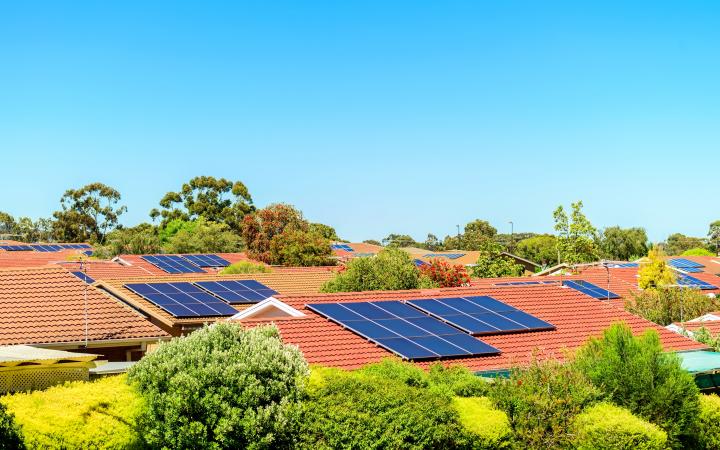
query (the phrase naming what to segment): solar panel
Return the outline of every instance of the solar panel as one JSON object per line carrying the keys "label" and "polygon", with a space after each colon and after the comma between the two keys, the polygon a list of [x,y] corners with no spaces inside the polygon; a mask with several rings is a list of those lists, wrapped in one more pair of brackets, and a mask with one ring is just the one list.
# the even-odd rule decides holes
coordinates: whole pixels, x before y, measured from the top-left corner
{"label": "solar panel", "polygon": [[88,284],[92,284],[96,281],[92,278],[86,275],[84,272],[80,271],[74,271],[70,273],[74,275],[77,277]]}
{"label": "solar panel", "polygon": [[413,261],[416,266],[419,267],[424,266],[422,265],[426,265],[430,264],[422,260],[418,259],[414,259]]}
{"label": "solar panel", "polygon": [[434,253],[424,254],[425,259],[426,258],[431,258],[442,257],[450,259],[457,259],[465,255],[466,254],[460,253],[454,253],[444,254]]}
{"label": "solar panel", "polygon": [[609,267],[613,268],[637,268],[639,267],[639,263],[619,263],[621,264],[616,264],[612,266]]}
{"label": "solar panel", "polygon": [[181,273],[202,273],[205,271],[196,265],[178,255],[147,255],[145,256],[141,256],[142,259],[150,263],[168,273],[174,274]]}
{"label": "solar panel", "polygon": [[[668,260],[668,264],[673,267],[687,271],[690,271],[687,269],[698,269],[705,267],[704,265],[684,258],[673,258]],[[702,272],[699,270],[697,270],[697,272]]]}
{"label": "solar panel", "polygon": [[219,297],[228,303],[234,304],[257,303],[279,293],[278,292],[255,280],[224,280],[222,281],[203,281],[195,282],[194,284]]}
{"label": "solar panel", "polygon": [[33,244],[29,246],[33,249],[33,250],[41,252],[56,252],[62,250],[62,247],[58,245],[52,244]]}
{"label": "solar panel", "polygon": [[617,299],[621,297],[614,293],[583,280],[563,280],[563,285],[571,288],[597,299]]}
{"label": "solar panel", "polygon": [[175,283],[141,283],[125,284],[124,287],[132,291],[166,311],[172,315],[179,318],[196,317],[229,316],[238,312],[226,303],[197,286],[187,282],[177,282]]}
{"label": "solar panel", "polygon": [[407,303],[460,329],[474,335],[485,335],[548,330],[552,330],[556,328],[551,324],[488,296],[444,298],[411,300]]}
{"label": "solar panel", "polygon": [[215,254],[186,254],[181,256],[186,259],[192,263],[200,267],[226,267],[230,265],[230,262],[219,256]]}
{"label": "solar panel", "polygon": [[355,251],[353,249],[353,248],[346,244],[332,244],[331,247],[332,249],[337,250],[341,250],[351,252]]}
{"label": "solar panel", "polygon": [[677,279],[677,284],[684,287],[697,288],[703,290],[718,289],[717,287],[711,284],[699,279],[689,275],[683,274],[678,274]]}
{"label": "solar panel", "polygon": [[308,308],[358,334],[384,348],[404,358],[413,360],[490,355],[500,354],[499,350],[411,307],[399,301],[382,301],[378,302],[308,304]]}
{"label": "solar panel", "polygon": [[33,251],[32,247],[28,245],[1,245],[0,249],[7,251]]}

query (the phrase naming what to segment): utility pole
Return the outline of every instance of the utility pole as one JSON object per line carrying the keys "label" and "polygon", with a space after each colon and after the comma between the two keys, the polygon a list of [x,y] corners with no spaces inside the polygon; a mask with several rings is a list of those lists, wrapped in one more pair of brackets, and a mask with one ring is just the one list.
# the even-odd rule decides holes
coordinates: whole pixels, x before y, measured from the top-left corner
{"label": "utility pole", "polygon": [[509,221],[509,223],[511,226],[510,246],[510,248],[511,252],[514,248],[514,225],[513,221]]}

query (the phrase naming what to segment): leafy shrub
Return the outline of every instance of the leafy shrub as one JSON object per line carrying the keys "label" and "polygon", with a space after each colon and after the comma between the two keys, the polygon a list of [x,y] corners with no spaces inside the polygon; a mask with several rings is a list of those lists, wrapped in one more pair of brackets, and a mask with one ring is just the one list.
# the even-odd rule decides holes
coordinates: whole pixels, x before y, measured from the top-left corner
{"label": "leafy shrub", "polygon": [[664,353],[657,331],[649,329],[640,337],[634,337],[631,330],[625,323],[616,323],[604,331],[602,339],[592,338],[578,351],[574,365],[587,376],[603,393],[604,398],[659,426],[666,431],[671,445],[678,446],[691,433],[699,411],[698,390],[691,375],[681,367],[679,357],[673,353]]}
{"label": "leafy shrub", "polygon": [[327,282],[322,288],[323,292],[352,292],[378,290],[401,290],[418,288],[420,280],[419,272],[409,255],[405,251],[395,248],[386,248],[378,253],[376,257],[356,258],[348,262],[347,266],[343,269],[332,279]]}
{"label": "leafy shrub", "polygon": [[665,257],[666,256],[662,249],[656,245],[648,252],[648,262],[641,265],[638,273],[639,277],[638,284],[641,289],[660,288],[675,284],[675,273],[669,265]]}
{"label": "leafy shrub", "polygon": [[575,434],[574,445],[578,450],[613,449],[662,450],[667,448],[667,434],[657,426],[635,416],[626,409],[607,403],[600,403],[587,409],[577,417],[573,425],[573,430]]}
{"label": "leafy shrub", "polygon": [[132,387],[127,385],[125,375],[104,378],[91,382],[72,382],[52,387],[46,390],[27,393],[20,393],[7,396],[1,399],[14,414],[17,422],[21,427],[24,440],[29,448],[79,448],[114,449],[139,447],[140,439],[135,427],[136,419],[142,408],[142,400]]}
{"label": "leafy shrub", "polygon": [[[13,414],[7,411],[6,406],[2,403],[0,403],[0,450],[15,450],[24,448],[20,433],[19,427],[16,425]],[[8,401],[5,398],[4,401]]]}
{"label": "leafy shrub", "polygon": [[464,286],[470,284],[470,278],[464,266],[451,264],[438,258],[431,260],[429,264],[420,265],[420,274],[428,278],[436,285],[443,288]]}
{"label": "leafy shrub", "polygon": [[272,271],[271,268],[261,263],[254,263],[250,261],[239,261],[224,268],[219,274],[243,274],[264,273],[268,273]]}
{"label": "leafy shrub", "polygon": [[482,397],[472,397],[468,398],[458,397],[453,398],[453,404],[459,415],[459,422],[477,438],[473,448],[492,449],[499,449],[510,448],[512,441],[512,430],[507,415],[502,411],[495,409],[492,403],[488,398]]}
{"label": "leafy shrub", "polygon": [[175,220],[169,223],[168,226],[175,224],[179,227],[175,232],[167,237],[167,241],[163,243],[163,248],[166,253],[196,253],[235,252],[241,250],[242,244],[240,236],[230,228],[227,224],[210,221],[201,216],[197,219],[193,221],[181,221]]}
{"label": "leafy shrub", "polygon": [[541,449],[564,447],[569,446],[572,440],[571,426],[576,416],[587,406],[591,404],[599,397],[600,393],[583,374],[574,369],[571,365],[562,364],[554,360],[542,361],[535,360],[529,367],[522,369],[514,368],[508,379],[496,379],[489,392],[490,397],[498,408],[506,412],[515,435],[522,448]]}
{"label": "leafy shrub", "polygon": [[301,408],[299,403],[309,368],[296,347],[283,345],[274,326],[257,327],[246,331],[234,324],[219,323],[194,332],[188,336],[161,344],[156,351],[148,355],[132,368],[128,377],[130,382],[137,386],[145,398],[147,407],[139,422],[142,433],[150,445],[171,448],[285,448],[293,446],[296,439]]}
{"label": "leafy shrub", "polygon": [[302,434],[304,440],[303,447],[310,449],[402,449],[449,448],[471,448],[473,437],[460,425],[457,411],[453,408],[452,397],[441,391],[411,386],[385,377],[369,375],[362,372],[351,373],[339,371],[325,371],[322,382],[313,381],[306,404],[306,412]]}
{"label": "leafy shrub", "polygon": [[720,449],[720,397],[714,395],[700,395],[700,411],[698,420],[696,436],[697,440],[697,448],[704,449]]}
{"label": "leafy shrub", "polygon": [[687,320],[720,309],[720,299],[708,297],[701,292],[693,289],[674,287],[647,289],[626,300],[626,309],[634,314],[638,315],[660,325],[666,326],[674,322]]}
{"label": "leafy shrub", "polygon": [[705,248],[693,248],[685,251],[680,255],[683,256],[716,256],[716,254],[709,250]]}
{"label": "leafy shrub", "polygon": [[334,265],[335,261],[330,258],[332,251],[329,240],[317,233],[300,230],[290,229],[274,236],[270,242],[270,257],[273,264],[289,266],[299,266],[301,267]]}
{"label": "leafy shrub", "polygon": [[479,256],[475,265],[471,268],[472,276],[479,278],[490,278],[523,275],[524,267],[516,262],[513,258],[502,254],[504,248],[499,244],[489,240],[482,242],[479,248]]}

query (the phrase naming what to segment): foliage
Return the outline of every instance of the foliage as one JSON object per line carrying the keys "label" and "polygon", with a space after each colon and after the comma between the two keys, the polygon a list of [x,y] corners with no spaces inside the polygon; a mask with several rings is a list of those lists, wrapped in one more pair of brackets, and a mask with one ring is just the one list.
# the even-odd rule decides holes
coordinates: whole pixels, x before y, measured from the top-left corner
{"label": "foliage", "polygon": [[666,261],[664,251],[658,246],[654,246],[650,251],[648,255],[648,262],[641,265],[638,273],[639,277],[638,284],[641,289],[649,289],[653,288],[664,287],[675,284],[675,273]]}
{"label": "foliage", "polygon": [[685,251],[680,255],[683,256],[716,256],[715,252],[710,251],[705,248],[693,248]]}
{"label": "foliage", "polygon": [[330,258],[332,254],[332,250],[328,239],[315,232],[305,231],[298,229],[290,229],[276,235],[271,239],[270,246],[270,260],[272,264],[291,266],[323,266],[334,265],[334,260]]}
{"label": "foliage", "polygon": [[458,287],[470,284],[470,279],[464,266],[450,263],[439,258],[435,258],[430,260],[429,264],[425,264],[420,267],[421,275],[428,277],[433,283],[439,287],[445,288],[450,287]]}
{"label": "foliage", "polygon": [[477,219],[465,225],[463,233],[457,236],[446,236],[443,243],[443,247],[448,250],[453,249],[471,251],[481,250],[486,247],[489,242],[493,241],[498,231],[487,221]]}
{"label": "foliage", "polygon": [[288,230],[296,230],[307,231],[308,225],[301,212],[291,205],[283,204],[273,204],[243,218],[242,237],[246,245],[248,256],[253,259],[270,264],[272,263],[271,246],[272,239]]}
{"label": "foliage", "polygon": [[409,247],[418,247],[419,245],[411,236],[407,235],[403,235],[391,233],[386,237],[382,241],[383,245],[390,247],[400,248]]}
{"label": "foliage", "polygon": [[578,415],[573,425],[574,439],[574,447],[580,450],[610,449],[664,450],[667,446],[667,434],[658,427],[635,416],[626,409],[618,407],[609,403],[600,403],[589,408]]}
{"label": "foliage", "polygon": [[519,241],[514,248],[514,253],[519,256],[538,263],[544,266],[553,265],[557,264],[558,260],[557,245],[558,247],[557,239],[554,235],[545,234],[532,237]]}
{"label": "foliage", "polygon": [[306,413],[303,430],[304,448],[321,449],[339,448],[352,449],[386,449],[469,448],[473,438],[459,423],[458,414],[454,409],[451,396],[441,391],[408,385],[391,378],[373,375],[362,372],[322,371],[323,381],[313,381],[306,404]]}
{"label": "foliage", "polygon": [[239,251],[242,247],[241,239],[226,223],[218,223],[207,220],[202,216],[191,222],[187,222],[178,229],[167,241],[163,246],[164,252],[173,254],[192,253],[230,253]]}
{"label": "foliage", "polygon": [[662,326],[666,326],[674,322],[681,322],[695,318],[707,313],[718,310],[720,306],[720,299],[706,296],[700,291],[688,288],[670,287],[669,288],[647,289],[637,294],[633,294],[632,299],[626,299],[626,309],[633,313]]}
{"label": "foliage", "polygon": [[340,240],[334,228],[328,225],[323,224],[319,223],[310,223],[308,226],[308,231],[312,233],[316,234],[327,240],[334,241],[338,241]]}
{"label": "foliage", "polygon": [[659,426],[667,432],[670,444],[675,447],[680,446],[682,442],[693,429],[699,411],[698,390],[691,375],[683,369],[677,354],[664,352],[656,330],[650,328],[640,337],[634,337],[631,330],[625,323],[616,323],[603,332],[603,338],[591,338],[577,353],[574,365],[590,379],[603,393],[604,399],[628,409],[633,413]]}
{"label": "foliage", "polygon": [[459,421],[467,430],[475,435],[478,441],[474,448],[491,449],[502,449],[511,447],[513,433],[506,413],[494,408],[491,401],[487,398],[483,397],[468,398],[456,397],[453,400],[453,405],[459,415]]}
{"label": "foliage", "polygon": [[16,219],[10,214],[0,211],[0,236],[26,242],[47,242],[53,240],[53,220],[45,218],[40,218],[34,221],[28,217],[20,217]]}
{"label": "foliage", "polygon": [[55,220],[53,227],[53,232],[56,239],[62,242],[81,242],[90,241],[103,244],[106,234],[118,225],[119,217],[128,209],[124,206],[117,206],[122,197],[119,192],[113,188],[99,182],[95,182],[77,189],[68,189],[61,198],[61,210],[53,213]]}
{"label": "foliage", "polygon": [[599,259],[599,249],[597,248],[598,234],[596,229],[582,212],[583,205],[582,200],[571,204],[572,211],[569,218],[562,205],[554,211],[553,215],[555,222],[555,229],[558,233],[558,246],[562,262],[575,263],[593,262]]}
{"label": "foliage", "polygon": [[697,442],[696,447],[700,449],[716,449],[720,448],[720,420],[720,397],[714,394],[710,395],[700,395],[699,399],[700,403],[700,411],[698,419],[696,436]]}
{"label": "foliage", "polygon": [[508,379],[497,378],[490,391],[490,397],[498,408],[506,412],[520,448],[540,449],[568,447],[573,437],[571,426],[577,415],[587,406],[591,404],[599,397],[600,393],[589,381],[586,377],[572,366],[550,359],[545,361],[534,360],[529,367],[522,369],[517,368],[513,369]]}
{"label": "foliage", "polygon": [[240,181],[231,181],[224,178],[215,178],[211,176],[197,176],[183,184],[179,192],[167,192],[159,202],[161,209],[153,209],[150,213],[151,219],[162,218],[161,225],[165,226],[169,222],[175,219],[186,221],[193,221],[203,217],[208,221],[225,224],[232,230],[239,232],[243,218],[254,210],[252,198],[246,186]]}
{"label": "foliage", "polygon": [[273,270],[265,264],[258,263],[254,263],[250,261],[239,261],[224,268],[219,274],[243,274],[264,273],[268,273]]}
{"label": "foliage", "polygon": [[369,240],[364,240],[363,243],[380,246],[382,245],[380,241],[375,240],[371,239],[367,239]]}
{"label": "foliage", "polygon": [[15,233],[16,223],[14,217],[10,214],[0,210],[0,235],[11,235]]}
{"label": "foliage", "polygon": [[702,327],[695,331],[690,334],[685,329],[684,333],[696,341],[706,345],[712,348],[716,352],[720,351],[720,334],[713,335],[707,328]]}
{"label": "foliage", "polygon": [[713,244],[715,249],[716,253],[720,251],[720,220],[712,222],[709,226],[708,237],[709,242]]}
{"label": "foliage", "polygon": [[516,247],[519,242],[528,239],[538,236],[538,234],[530,232],[513,232],[512,234],[506,233],[499,233],[494,236],[494,240],[505,248],[507,248],[509,252],[515,253]]}
{"label": "foliage", "polygon": [[323,292],[353,292],[379,290],[402,290],[418,288],[420,280],[419,272],[409,255],[403,250],[392,248],[385,248],[374,257],[352,259],[335,277],[327,282],[322,288]]}
{"label": "foliage", "polygon": [[7,396],[1,399],[15,415],[17,424],[21,425],[23,437],[28,448],[86,448],[105,449],[140,448],[140,439],[135,426],[136,419],[142,410],[142,399],[132,387],[127,385],[124,375],[102,378],[92,382],[71,382],[52,387],[46,390],[27,393],[20,393]]}
{"label": "foliage", "polygon": [[483,278],[489,278],[511,276],[518,276],[522,274],[524,270],[523,266],[516,263],[514,259],[508,256],[502,254],[503,250],[502,246],[490,240],[485,240],[479,248],[479,257],[475,265],[471,268],[471,272],[474,277]]}
{"label": "foliage", "polygon": [[701,238],[687,236],[680,233],[670,234],[666,241],[664,248],[665,252],[670,255],[679,255],[688,250],[696,248],[706,248],[706,241]]}
{"label": "foliage", "polygon": [[159,253],[162,251],[160,240],[157,234],[157,229],[153,224],[143,223],[134,227],[128,228],[118,228],[109,233],[106,237],[104,246],[96,246],[94,250],[94,256],[105,258],[110,258],[122,254],[150,254]]}
{"label": "foliage", "polygon": [[129,371],[129,381],[138,387],[146,401],[147,407],[139,422],[142,434],[151,446],[174,448],[288,448],[294,445],[299,427],[300,401],[308,371],[307,365],[297,347],[283,345],[275,326],[266,326],[245,330],[234,324],[219,323],[166,343],[162,343],[156,351],[146,356]]}
{"label": "foliage", "polygon": [[432,251],[441,251],[443,248],[443,244],[436,235],[429,233],[426,239],[421,246],[426,249]]}
{"label": "foliage", "polygon": [[611,260],[628,261],[648,253],[649,247],[647,234],[644,228],[639,227],[623,229],[618,226],[607,227],[602,233],[600,245],[603,257]]}
{"label": "foliage", "polygon": [[[0,403],[0,450],[16,450],[24,448],[20,430],[15,421],[14,415],[8,411],[4,403]],[[2,400],[7,403],[7,397]]]}

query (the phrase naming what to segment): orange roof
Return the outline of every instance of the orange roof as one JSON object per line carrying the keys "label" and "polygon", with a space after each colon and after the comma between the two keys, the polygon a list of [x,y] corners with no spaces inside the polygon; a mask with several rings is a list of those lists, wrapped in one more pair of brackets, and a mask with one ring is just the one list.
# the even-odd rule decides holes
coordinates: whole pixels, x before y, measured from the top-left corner
{"label": "orange roof", "polygon": [[55,252],[18,251],[0,251],[0,268],[13,268],[36,267],[45,266],[56,262],[65,261],[71,257],[79,254],[81,251],[74,249],[68,249]]}
{"label": "orange roof", "polygon": [[[390,352],[374,345],[364,338],[305,308],[310,303],[373,301],[489,295],[553,324],[557,330],[489,336],[482,336],[481,340],[501,350],[502,354],[497,356],[475,357],[444,360],[447,364],[461,364],[474,371],[505,369],[513,365],[527,363],[538,349],[546,357],[563,358],[565,350],[577,348],[591,336],[599,336],[605,328],[618,321],[625,321],[637,334],[649,328],[657,330],[666,349],[681,350],[706,349],[706,346],[679,335],[607,303],[589,297],[579,292],[556,285],[535,286],[497,287],[475,287],[429,290],[391,291],[333,294],[322,294],[286,297],[281,300],[306,314],[305,318],[242,321],[244,325],[252,326],[259,323],[274,322],[279,328],[285,342],[298,345],[309,362],[350,369],[391,356]],[[421,362],[421,366],[427,366],[430,362]]]}
{"label": "orange roof", "polygon": [[333,249],[334,255],[340,259],[351,259],[359,255],[376,254],[380,252],[384,247],[378,245],[363,243],[337,243],[339,244],[346,245],[353,249],[353,252],[349,252],[345,250]]}
{"label": "orange roof", "polygon": [[48,267],[8,270],[0,270],[0,345],[26,344],[75,343],[85,341],[85,301],[87,292],[88,322],[88,341],[122,341],[139,339],[166,338],[167,334],[152,324],[134,310],[83,282],[60,267]]}
{"label": "orange roof", "polygon": [[70,272],[77,271],[83,271],[88,276],[95,280],[102,279],[113,279],[137,277],[145,277],[154,275],[144,267],[135,265],[127,266],[114,261],[94,260],[81,261],[68,261],[56,263]]}

